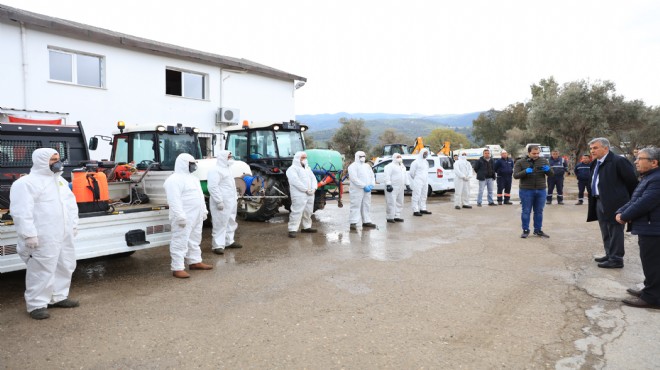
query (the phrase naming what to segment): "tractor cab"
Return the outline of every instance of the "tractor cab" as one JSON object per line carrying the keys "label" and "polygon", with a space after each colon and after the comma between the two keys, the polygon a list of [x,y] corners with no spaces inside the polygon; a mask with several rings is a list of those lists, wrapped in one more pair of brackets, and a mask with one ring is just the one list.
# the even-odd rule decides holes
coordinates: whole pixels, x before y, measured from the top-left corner
{"label": "tractor cab", "polygon": [[275,123],[249,123],[245,121],[243,125],[226,128],[225,132],[227,136],[225,146],[227,150],[231,151],[234,159],[246,162],[257,169],[272,174],[284,174],[283,170],[289,167],[296,152],[305,150],[303,132],[307,130],[307,126],[294,121]]}

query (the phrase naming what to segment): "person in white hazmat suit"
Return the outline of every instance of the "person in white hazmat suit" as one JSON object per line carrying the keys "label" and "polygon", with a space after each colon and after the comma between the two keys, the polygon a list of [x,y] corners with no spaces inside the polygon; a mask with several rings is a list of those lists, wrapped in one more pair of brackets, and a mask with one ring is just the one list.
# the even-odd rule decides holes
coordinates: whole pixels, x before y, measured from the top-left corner
{"label": "person in white hazmat suit", "polygon": [[454,164],[455,184],[454,205],[456,209],[466,208],[471,209],[469,198],[470,190],[470,180],[473,175],[473,167],[467,160],[466,153],[462,153]]}
{"label": "person in white hazmat suit", "polygon": [[176,158],[174,173],[167,178],[163,185],[165,190],[169,207],[169,219],[171,223],[172,239],[170,243],[171,267],[175,278],[187,278],[191,276],[185,271],[184,260],[188,263],[190,270],[209,270],[214,267],[202,262],[200,245],[202,238],[202,231],[203,221],[208,217],[204,197],[199,179],[192,174],[197,168],[196,160],[189,154],[183,153]]}
{"label": "person in white hazmat suit", "polygon": [[235,242],[234,238],[237,227],[236,219],[237,209],[237,194],[235,181],[230,168],[233,161],[232,153],[229,151],[224,150],[219,152],[216,166],[209,171],[207,177],[207,185],[210,196],[209,208],[211,212],[213,228],[212,235],[212,251],[216,254],[223,254],[225,248],[242,248],[242,245]]}
{"label": "person in white hazmat suit", "polygon": [[386,206],[386,218],[388,223],[401,222],[405,222],[401,217],[404,201],[404,193],[406,186],[410,184],[406,169],[403,164],[402,155],[396,152],[392,157],[392,162],[388,164],[384,167],[384,177],[386,188],[385,196]]}
{"label": "person in white hazmat suit", "polygon": [[318,184],[317,179],[308,164],[307,159],[307,153],[300,151],[295,153],[291,166],[286,170],[286,174],[289,184],[291,203],[288,227],[288,236],[295,239],[302,220],[302,233],[317,233],[316,229],[312,228],[312,221],[311,217],[313,210],[315,194]]}
{"label": "person in white hazmat suit", "polygon": [[412,181],[412,198],[411,203],[414,216],[421,216],[424,214],[432,214],[427,208],[428,176],[429,165],[427,159],[429,153],[428,149],[424,148],[420,152],[417,157],[410,166],[409,175]]}
{"label": "person in white hazmat suit", "polygon": [[350,182],[349,193],[350,191],[350,210],[349,214],[350,230],[357,230],[357,225],[361,220],[363,228],[374,228],[377,226],[371,222],[370,208],[371,202],[371,191],[375,183],[375,177],[371,166],[366,163],[366,153],[358,150],[355,154],[355,161],[348,167],[348,171]]}
{"label": "person in white hazmat suit", "polygon": [[10,210],[18,237],[17,250],[20,257],[26,264],[26,285],[25,298],[28,312],[33,319],[46,319],[50,317],[47,308],[54,307],[71,308],[79,306],[79,302],[68,298],[72,275],[76,267],[76,260],[73,241],[77,233],[78,219],[78,209],[75,197],[65,179],[61,177],[63,165],[56,150],[49,148],[41,148],[34,151],[32,155],[33,164],[29,174],[20,178],[13,183],[10,192]]}

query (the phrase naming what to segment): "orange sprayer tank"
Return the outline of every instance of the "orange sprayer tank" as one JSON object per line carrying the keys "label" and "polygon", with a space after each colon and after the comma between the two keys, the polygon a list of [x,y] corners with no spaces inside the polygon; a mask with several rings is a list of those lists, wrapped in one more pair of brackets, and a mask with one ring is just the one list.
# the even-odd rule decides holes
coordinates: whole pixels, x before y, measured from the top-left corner
{"label": "orange sprayer tank", "polygon": [[72,171],[72,190],[76,198],[76,203],[85,203],[101,201],[106,203],[109,199],[108,183],[105,173],[101,172]]}

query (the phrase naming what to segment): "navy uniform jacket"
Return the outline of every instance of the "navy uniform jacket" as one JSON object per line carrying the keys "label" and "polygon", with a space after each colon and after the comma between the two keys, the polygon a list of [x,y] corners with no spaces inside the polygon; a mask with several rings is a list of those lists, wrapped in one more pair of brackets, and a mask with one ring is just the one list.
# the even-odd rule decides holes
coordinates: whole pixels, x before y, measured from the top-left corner
{"label": "navy uniform jacket", "polygon": [[579,162],[574,169],[576,176],[579,181],[591,183],[591,163],[583,164],[585,163]]}
{"label": "navy uniform jacket", "polygon": [[558,159],[553,159],[552,156],[549,160],[550,166],[553,170],[555,178],[556,177],[564,177],[564,174],[568,171],[568,167],[567,162],[561,157],[556,158]]}
{"label": "navy uniform jacket", "polygon": [[[600,197],[597,201],[602,203],[606,218],[604,221],[615,223],[616,211],[630,200],[631,195],[638,183],[638,181],[633,168],[629,161],[625,158],[610,152],[609,151],[599,169],[599,176],[598,189]],[[589,192],[589,203],[587,221],[594,221],[598,220],[596,202],[594,195]],[[591,164],[591,171],[590,171],[592,178],[597,161],[595,159]]]}
{"label": "navy uniform jacket", "polygon": [[660,236],[660,168],[657,168],[642,175],[642,180],[634,191],[631,200],[615,212],[621,214],[621,220],[632,222],[632,234],[646,236]]}
{"label": "navy uniform jacket", "polygon": [[514,161],[510,158],[505,159],[501,158],[495,161],[494,166],[494,170],[498,177],[511,177],[513,173]]}

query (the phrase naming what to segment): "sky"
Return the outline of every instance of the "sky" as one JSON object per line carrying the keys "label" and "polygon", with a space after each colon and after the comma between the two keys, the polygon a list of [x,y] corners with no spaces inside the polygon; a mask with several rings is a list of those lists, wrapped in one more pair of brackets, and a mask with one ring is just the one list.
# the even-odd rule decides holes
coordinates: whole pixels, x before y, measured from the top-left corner
{"label": "sky", "polygon": [[2,4],[153,40],[236,58],[243,58],[307,78],[307,84],[296,91],[296,114],[350,113],[457,114],[504,108],[510,104],[530,101],[530,86],[552,76],[561,84],[578,80],[609,80],[616,84],[617,93],[629,100],[642,100],[649,106],[660,106],[660,2],[653,0],[523,0],[405,0],[340,0],[326,1],[304,0],[158,0],[0,0]]}

